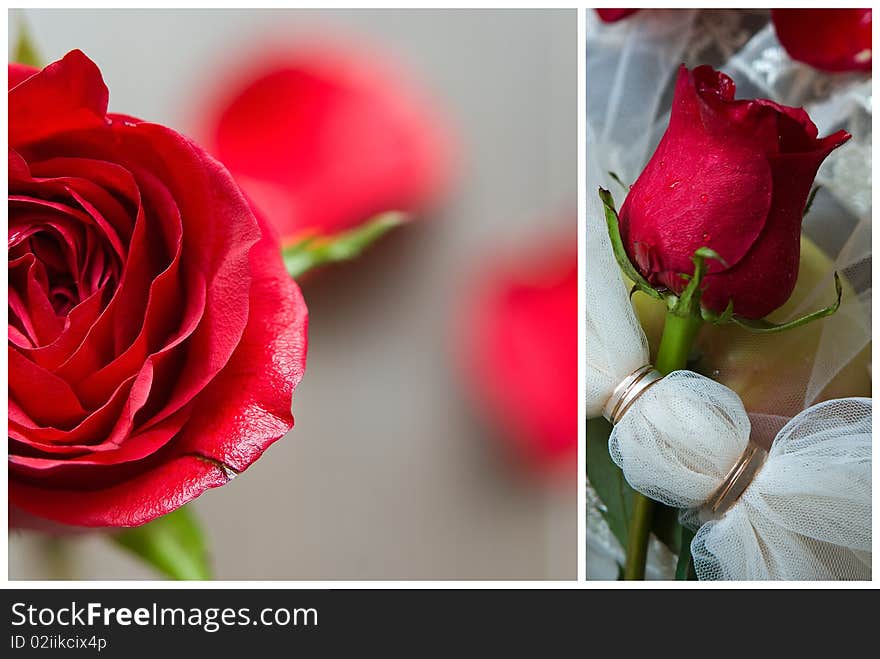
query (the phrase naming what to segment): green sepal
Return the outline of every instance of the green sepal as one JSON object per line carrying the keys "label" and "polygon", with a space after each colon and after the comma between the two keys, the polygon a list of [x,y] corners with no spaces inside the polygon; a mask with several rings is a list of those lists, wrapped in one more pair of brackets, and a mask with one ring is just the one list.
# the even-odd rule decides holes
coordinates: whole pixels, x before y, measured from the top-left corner
{"label": "green sepal", "polygon": [[803,326],[814,321],[834,314],[840,307],[842,295],[842,284],[836,271],[834,277],[836,296],[835,302],[824,308],[789,322],[779,324],[775,324],[765,319],[745,319],[733,315],[732,321],[750,332],[764,334],[775,333]]}
{"label": "green sepal", "polygon": [[[670,290],[659,291],[651,286],[632,264],[623,245],[619,229],[619,220],[612,195],[608,190],[599,187],[599,195],[604,207],[605,218],[614,256],[623,273],[634,284],[630,290],[630,296],[640,291],[655,299],[664,301],[669,312],[682,317],[697,317],[716,326],[733,322],[751,332],[768,334],[795,328],[834,314],[841,304],[842,287],[838,274],[834,273],[835,287],[837,295],[836,301],[829,306],[787,323],[775,324],[765,319],[746,319],[735,315],[732,299],[721,314],[702,307],[700,303],[702,281],[707,273],[706,260],[711,259],[727,265],[718,252],[707,247],[698,248],[693,255],[694,271],[692,275],[681,273],[681,278],[688,283],[680,295],[676,295]],[[806,214],[820,186],[815,186],[807,200]]]}
{"label": "green sepal", "polygon": [[163,575],[176,580],[208,580],[213,579],[208,556],[207,545],[197,519],[189,508],[185,506],[141,526],[130,528],[111,535],[114,543],[137,556]]}
{"label": "green sepal", "polygon": [[663,299],[663,295],[651,286],[648,282],[631,263],[623,245],[619,229],[619,220],[612,195],[609,191],[600,187],[598,193],[603,204],[606,223],[613,252],[619,266],[627,278],[634,283],[636,289],[658,300]]}
{"label": "green sepal", "polygon": [[623,182],[621,178],[613,171],[609,171],[608,173],[610,177],[622,187],[625,192],[629,192],[632,187]]}
{"label": "green sepal", "polygon": [[803,218],[808,214],[810,210],[816,195],[822,186],[817,184],[818,185],[813,186],[808,196],[802,216]]}
{"label": "green sepal", "polygon": [[723,325],[731,322],[733,315],[733,302],[731,299],[724,311],[720,315],[704,307],[701,308],[701,314],[704,321],[716,325]]}
{"label": "green sepal", "polygon": [[696,250],[691,258],[694,265],[694,271],[693,275],[682,274],[681,277],[689,282],[679,296],[674,306],[669,309],[678,315],[701,316],[700,303],[702,281],[706,273],[707,267],[705,263],[707,259],[717,260],[726,266],[724,259],[715,251],[707,247],[701,247]]}
{"label": "green sepal", "polygon": [[282,255],[286,269],[290,275],[294,279],[319,266],[351,260],[357,257],[365,250],[391,229],[408,221],[410,215],[400,212],[386,212],[375,217],[354,229],[329,237],[310,236],[282,249]]}

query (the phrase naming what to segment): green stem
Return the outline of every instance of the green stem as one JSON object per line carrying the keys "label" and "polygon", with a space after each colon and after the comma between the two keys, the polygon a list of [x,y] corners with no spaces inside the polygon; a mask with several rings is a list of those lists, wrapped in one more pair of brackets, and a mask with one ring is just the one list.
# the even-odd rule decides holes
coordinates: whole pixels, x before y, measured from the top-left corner
{"label": "green stem", "polygon": [[688,356],[694,341],[702,325],[702,317],[689,315],[683,316],[678,315],[674,312],[667,312],[664,328],[654,367],[664,375],[683,368],[687,365]]}
{"label": "green stem", "polygon": [[653,515],[653,501],[638,492],[634,492],[632,516],[631,516],[623,575],[623,580],[643,580],[645,576],[648,546]]}
{"label": "green stem", "polygon": [[[685,367],[691,347],[699,331],[703,321],[699,314],[699,298],[696,302],[696,313],[693,313],[693,307],[683,313],[675,310],[667,312],[663,333],[658,351],[655,368],[664,375]],[[654,502],[637,491],[634,495],[633,509],[629,527],[629,532],[623,576],[624,580],[644,580],[647,553],[653,514]]]}

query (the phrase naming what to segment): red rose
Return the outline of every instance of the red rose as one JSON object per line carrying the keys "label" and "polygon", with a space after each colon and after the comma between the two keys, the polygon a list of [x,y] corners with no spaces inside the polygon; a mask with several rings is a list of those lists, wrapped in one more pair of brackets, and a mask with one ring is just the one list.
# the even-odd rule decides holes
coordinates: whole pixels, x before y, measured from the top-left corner
{"label": "red rose", "polygon": [[267,51],[222,82],[205,111],[199,114],[199,131],[204,131],[206,147],[224,163],[256,205],[275,224],[285,242],[294,242],[305,234],[331,235],[357,226],[376,215],[390,210],[418,212],[430,207],[445,186],[449,172],[449,139],[432,103],[389,62],[371,48],[351,45],[334,47],[325,40],[318,45],[304,44],[294,50]]}
{"label": "red rose", "polygon": [[469,285],[475,287],[461,315],[459,329],[463,345],[464,367],[475,392],[501,431],[500,437],[522,463],[533,470],[542,471],[570,464],[577,451],[577,255],[573,241],[496,265]]}
{"label": "red rose", "polygon": [[599,17],[603,22],[610,23],[619,21],[637,12],[640,9],[595,9],[595,11]]}
{"label": "red rose", "polygon": [[773,9],[772,18],[778,39],[791,57],[821,70],[834,72],[847,71],[871,71],[872,53],[872,38],[871,9]]}
{"label": "red rose", "polygon": [[734,312],[745,318],[762,318],[786,302],[797,280],[801,223],[806,201],[819,165],[830,152],[851,137],[843,130],[818,140],[817,129],[803,109],[782,106],[766,99],[734,100],[735,86],[731,78],[704,65],[691,71],[682,66],[678,76],[669,125],[652,158],[631,189],[620,212],[621,235],[630,258],[650,283],[680,292],[686,283],[681,274],[693,273],[692,255],[701,246],[715,250],[727,263],[708,260],[702,303],[707,308],[721,313],[732,299]]}
{"label": "red rose", "polygon": [[307,311],[298,288],[285,273],[276,238],[256,215],[227,171],[193,142],[165,127],[107,111],[108,93],[98,69],[82,52],[74,51],[40,71],[17,65],[9,66],[9,495],[13,516],[34,516],[66,524],[86,526],[127,526],[141,524],[185,504],[208,488],[226,483],[292,427],[291,397],[305,367]]}

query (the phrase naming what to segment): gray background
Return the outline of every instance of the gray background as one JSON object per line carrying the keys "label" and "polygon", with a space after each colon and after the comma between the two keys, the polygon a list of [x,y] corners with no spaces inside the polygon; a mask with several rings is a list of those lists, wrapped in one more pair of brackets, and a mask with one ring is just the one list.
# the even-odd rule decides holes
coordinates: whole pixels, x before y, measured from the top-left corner
{"label": "gray background", "polygon": [[[550,484],[529,482],[501,460],[490,429],[463,390],[450,332],[461,296],[468,291],[468,274],[497,251],[539,245],[548,235],[562,233],[575,240],[576,176],[576,11],[253,11],[29,10],[24,14],[44,58],[52,61],[75,47],[83,50],[100,65],[111,92],[110,108],[187,130],[194,88],[203,84],[216,64],[243,55],[254,41],[269,36],[294,40],[299,29],[313,32],[323,24],[362,34],[396,54],[445,107],[460,140],[461,165],[454,194],[436,215],[397,231],[354,264],[324,272],[303,286],[311,316],[309,361],[305,379],[294,397],[296,428],[232,484],[205,494],[195,504],[214,548],[218,579],[564,579],[576,577],[576,482],[573,463],[570,478]],[[70,542],[67,566],[47,561],[45,542],[16,532],[10,539],[10,578],[46,578],[64,573],[80,578],[151,578],[153,573],[91,534]],[[9,26],[14,40],[17,16],[12,14]]]}

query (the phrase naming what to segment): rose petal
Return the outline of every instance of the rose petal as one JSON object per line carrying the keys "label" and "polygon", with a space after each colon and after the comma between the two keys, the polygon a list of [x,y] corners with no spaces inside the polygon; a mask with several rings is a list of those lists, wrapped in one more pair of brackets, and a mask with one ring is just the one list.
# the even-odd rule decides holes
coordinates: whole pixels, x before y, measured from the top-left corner
{"label": "rose petal", "polygon": [[[76,423],[86,416],[86,412],[67,382],[25,358],[14,348],[8,346],[9,395],[28,415],[42,426],[51,426],[64,427]],[[46,400],[52,400],[50,407],[45,404]]]}
{"label": "rose petal", "polygon": [[19,455],[10,454],[9,459],[11,472],[36,484],[41,479],[50,479],[52,487],[68,487],[79,489],[95,490],[114,485],[123,478],[132,474],[134,469],[141,468],[136,463],[155,456],[174,438],[189,416],[189,411],[184,409],[149,430],[134,435],[121,444],[109,450],[93,451],[80,455],[72,455],[73,451],[57,452],[52,457]]}
{"label": "rose petal", "polygon": [[422,211],[435,201],[447,181],[449,170],[449,139],[430,102],[372,50],[329,46],[324,42],[319,46],[302,46],[299,50],[268,53],[250,62],[239,75],[230,77],[207,112],[206,145],[227,166],[259,209],[275,224],[286,242],[304,233],[332,234],[355,226],[386,210]]}
{"label": "rose petal", "polygon": [[824,71],[871,71],[872,61],[872,9],[773,9],[772,14],[773,23],[780,42],[792,58]]}
{"label": "rose petal", "polygon": [[541,470],[567,464],[577,451],[577,257],[571,241],[536,256],[518,257],[514,262],[498,266],[481,280],[470,284],[476,288],[461,316],[460,334],[464,345],[464,364],[473,389],[503,433],[502,437],[529,468]]}
{"label": "rose petal", "polygon": [[49,65],[37,73],[20,81],[10,89],[8,96],[8,116],[16,119],[9,122],[9,145],[17,149],[56,134],[104,124],[109,94],[98,67],[79,50],[73,50],[60,60]]}
{"label": "rose petal", "polygon": [[265,233],[263,239],[251,250],[250,261],[254,279],[251,294],[251,313],[246,330],[232,359],[195,401],[192,416],[180,435],[180,445],[185,452],[207,456],[241,472],[258,458],[266,448],[293,427],[291,405],[292,393],[304,375],[307,349],[307,310],[299,288],[288,275],[280,259],[277,238],[260,217]]}
{"label": "rose petal", "polygon": [[595,9],[596,13],[603,22],[610,23],[619,21],[640,10],[638,9]]}
{"label": "rose petal", "polygon": [[28,65],[17,63],[8,63],[8,90],[10,90],[28,78],[39,72],[39,69]]}
{"label": "rose petal", "polygon": [[229,473],[216,464],[199,457],[182,455],[171,459],[152,470],[112,487],[91,491],[49,488],[27,484],[11,478],[9,484],[9,499],[12,506],[36,516],[75,526],[137,526],[182,506],[209,488],[221,486],[229,481]]}

